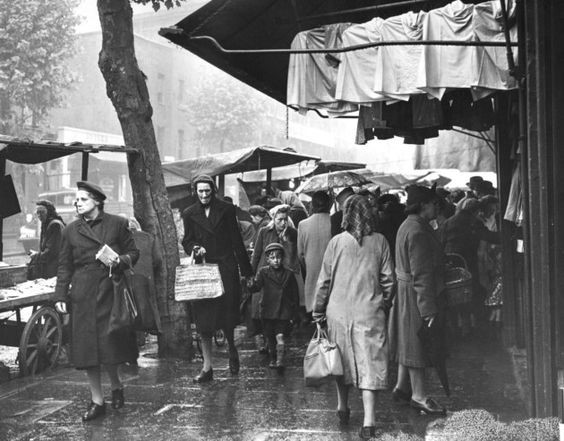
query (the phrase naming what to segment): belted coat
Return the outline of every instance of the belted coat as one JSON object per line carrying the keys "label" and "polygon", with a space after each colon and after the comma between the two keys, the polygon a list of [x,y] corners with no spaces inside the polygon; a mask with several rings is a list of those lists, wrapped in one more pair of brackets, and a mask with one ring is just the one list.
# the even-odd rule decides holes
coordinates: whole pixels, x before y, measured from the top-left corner
{"label": "belted coat", "polygon": [[191,256],[194,246],[200,246],[206,248],[206,262],[218,264],[225,292],[220,298],[200,300],[191,304],[196,326],[200,333],[211,333],[218,329],[233,329],[240,321],[240,311],[241,289],[239,274],[239,269],[242,276],[251,276],[252,272],[247,252],[240,233],[235,213],[235,206],[213,197],[210,206],[209,217],[206,217],[204,206],[198,201],[183,212],[184,231],[185,233],[182,244],[186,253]]}
{"label": "belted coat", "polygon": [[395,259],[396,263],[397,291],[391,311],[389,326],[390,347],[393,360],[405,366],[417,368],[426,367],[427,362],[417,333],[421,326],[423,318],[440,313],[445,305],[440,296],[444,288],[444,254],[438,236],[426,220],[415,214],[410,214],[400,227],[397,234]]}
{"label": "belted coat", "polygon": [[125,269],[123,262],[130,261],[132,265],[136,263],[139,253],[128,225],[128,220],[122,217],[101,212],[97,218],[89,224],[82,218],[75,220],[64,229],[59,261],[55,294],[58,300],[66,301],[70,308],[72,333],[71,344],[71,356],[73,365],[77,368],[95,367],[101,364],[116,364],[133,361],[137,358],[137,348],[134,340],[120,333],[108,334],[108,324],[114,297],[113,283],[109,276],[109,269],[96,259],[96,254],[105,243],[120,256],[120,265],[114,271]]}

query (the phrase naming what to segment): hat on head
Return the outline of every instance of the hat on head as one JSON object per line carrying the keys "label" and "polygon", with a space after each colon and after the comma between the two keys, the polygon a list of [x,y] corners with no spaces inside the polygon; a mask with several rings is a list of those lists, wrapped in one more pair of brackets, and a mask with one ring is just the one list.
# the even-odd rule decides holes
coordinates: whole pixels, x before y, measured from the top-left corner
{"label": "hat on head", "polygon": [[427,203],[437,199],[437,194],[433,190],[429,188],[424,186],[413,185],[407,188],[407,205],[415,205],[421,203]]}
{"label": "hat on head", "polygon": [[280,251],[283,253],[285,252],[284,248],[280,243],[274,242],[275,243],[270,243],[265,249],[265,254],[267,254],[273,251]]}
{"label": "hat on head", "polygon": [[95,196],[96,199],[100,201],[104,201],[107,197],[103,191],[101,187],[91,182],[85,181],[79,181],[75,184],[79,190],[84,190],[90,193]]}
{"label": "hat on head", "polygon": [[355,194],[354,190],[350,187],[345,187],[336,197],[337,202],[342,205],[346,200],[349,197]]}
{"label": "hat on head", "polygon": [[198,183],[205,183],[209,184],[214,192],[217,192],[217,188],[214,180],[211,176],[202,174],[193,179],[192,184],[193,184],[193,188],[196,189]]}
{"label": "hat on head", "polygon": [[477,183],[474,189],[478,192],[484,194],[491,194],[495,193],[495,190],[491,181],[484,180],[484,181]]}
{"label": "hat on head", "polygon": [[474,176],[470,177],[469,182],[466,183],[466,186],[473,190],[477,184],[484,181],[482,177],[478,175],[476,176]]}

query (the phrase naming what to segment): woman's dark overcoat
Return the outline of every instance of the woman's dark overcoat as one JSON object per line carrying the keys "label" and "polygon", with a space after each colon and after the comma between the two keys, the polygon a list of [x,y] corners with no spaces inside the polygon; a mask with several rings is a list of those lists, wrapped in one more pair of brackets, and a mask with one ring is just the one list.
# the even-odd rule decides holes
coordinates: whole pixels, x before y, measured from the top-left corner
{"label": "woman's dark overcoat", "polygon": [[417,333],[422,325],[422,318],[439,313],[444,306],[440,295],[444,288],[444,256],[441,244],[435,232],[426,220],[415,214],[411,214],[401,225],[397,233],[395,260],[396,260],[397,292],[391,312],[389,327],[390,346],[392,358],[404,366],[417,368],[426,367],[427,363]]}
{"label": "woman's dark overcoat", "polygon": [[152,235],[144,231],[133,231],[133,237],[136,245],[139,251],[139,259],[133,268],[134,272],[134,278],[141,278],[146,279],[147,284],[142,286],[148,286],[148,298],[155,321],[156,328],[155,331],[160,332],[162,331],[157,299],[157,292],[155,282],[155,276],[162,266],[162,258],[155,240]]}
{"label": "woman's dark overcoat", "polygon": [[72,327],[71,350],[72,362],[76,368],[85,368],[98,366],[102,364],[116,364],[136,360],[138,351],[129,338],[124,338],[120,333],[108,334],[107,329],[113,301],[114,292],[113,283],[109,276],[109,269],[94,257],[99,250],[105,243],[120,255],[120,265],[114,272],[123,270],[123,261],[128,260],[134,265],[139,256],[132,234],[128,227],[128,219],[102,212],[89,226],[84,219],[79,219],[69,224],[64,230],[57,277],[56,299],[69,302]]}
{"label": "woman's dark overcoat", "polygon": [[40,249],[38,258],[39,272],[39,277],[47,279],[57,275],[59,255],[62,239],[62,232],[64,228],[64,225],[62,221],[58,219],[50,218],[42,225],[42,229],[40,237]]}
{"label": "woman's dark overcoat", "polygon": [[184,230],[185,234],[182,244],[186,253],[191,256],[194,246],[204,247],[206,251],[206,262],[218,264],[225,292],[221,297],[214,299],[199,300],[191,304],[196,326],[200,333],[212,333],[218,329],[233,329],[240,321],[240,310],[241,290],[239,270],[242,276],[248,276],[252,274],[247,252],[241,237],[235,214],[235,206],[213,197],[210,206],[209,217],[206,217],[204,206],[199,202],[192,205],[183,212]]}

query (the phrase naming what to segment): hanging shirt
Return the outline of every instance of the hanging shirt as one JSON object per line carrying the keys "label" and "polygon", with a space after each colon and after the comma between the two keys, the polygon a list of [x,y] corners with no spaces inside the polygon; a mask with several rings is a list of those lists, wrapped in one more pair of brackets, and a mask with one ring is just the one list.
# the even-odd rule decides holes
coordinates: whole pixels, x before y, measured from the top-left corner
{"label": "hanging shirt", "polygon": [[[437,98],[441,99],[445,91],[450,88],[469,88],[476,83],[475,47],[471,46],[423,46],[416,84],[418,88]],[[429,11],[423,21],[423,40],[441,40],[474,41],[474,35],[472,22],[474,5],[467,5],[457,0],[441,8]]]}
{"label": "hanging shirt", "polygon": [[[376,55],[376,64],[373,89],[377,94],[382,94],[400,100],[409,101],[410,95],[424,93],[416,87],[418,66],[424,46],[406,45],[404,46],[381,46]],[[386,19],[380,27],[381,36],[383,41],[421,41],[423,33],[423,21],[427,12],[409,12],[404,14]]]}
{"label": "hanging shirt", "polygon": [[[472,91],[474,99],[481,98],[490,94],[496,90],[505,90],[517,88],[517,82],[509,73],[506,47],[475,47],[475,58],[477,77]],[[473,15],[473,29],[476,41],[500,41],[505,42],[504,25],[500,1],[496,0],[482,3],[475,5]],[[507,5],[508,20],[510,24],[515,22],[515,14],[516,6],[514,0],[508,0]],[[511,42],[517,42],[517,26],[513,25],[509,31]],[[517,55],[517,47],[512,49],[515,62]]]}
{"label": "hanging shirt", "polygon": [[[325,109],[331,114],[341,114],[356,111],[358,106],[336,100],[335,93],[338,68],[340,61],[340,54],[333,54],[318,53],[314,54],[290,54],[287,89],[287,104],[299,108],[301,114],[310,109]],[[292,49],[325,49],[342,47],[342,32],[349,27],[351,23],[338,23],[324,26],[297,34],[292,43]]]}
{"label": "hanging shirt", "polygon": [[[362,104],[386,99],[386,97],[373,91],[373,79],[376,73],[376,60],[377,54],[383,49],[380,47],[371,47],[371,48],[341,53],[341,61],[338,72],[335,99]],[[377,17],[366,23],[352,25],[343,32],[342,37],[342,41],[343,47],[372,43],[381,41],[382,39],[380,28],[385,21],[381,18]]]}

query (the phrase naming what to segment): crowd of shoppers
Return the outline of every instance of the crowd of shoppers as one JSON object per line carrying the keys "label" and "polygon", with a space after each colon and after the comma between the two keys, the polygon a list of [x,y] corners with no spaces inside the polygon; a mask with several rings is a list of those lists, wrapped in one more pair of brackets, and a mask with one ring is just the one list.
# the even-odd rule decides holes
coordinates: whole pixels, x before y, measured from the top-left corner
{"label": "crowd of shoppers", "polygon": [[[397,363],[398,373],[391,397],[427,414],[445,414],[445,408],[427,394],[424,369],[430,366],[418,333],[422,327],[438,327],[446,334],[448,325],[448,300],[444,280],[446,256],[453,253],[462,256],[472,276],[472,299],[468,315],[456,324],[468,329],[486,320],[500,326],[502,297],[497,219],[497,200],[489,183],[474,177],[469,184],[470,192],[456,195],[445,190],[418,186],[408,186],[406,206],[394,195],[343,188],[334,199],[324,190],[312,194],[310,216],[300,199],[291,191],[263,195],[247,211],[235,206],[230,200],[218,198],[214,179],[203,174],[193,181],[197,201],[182,213],[184,232],[182,247],[198,261],[217,263],[225,291],[220,297],[191,304],[193,318],[201,339],[203,366],[194,383],[213,381],[212,337],[217,330],[223,330],[228,344],[230,373],[239,373],[239,358],[234,339],[234,328],[246,312],[248,335],[257,338],[257,349],[269,355],[269,366],[282,372],[291,328],[315,321],[327,327],[329,337],[340,348],[345,374],[336,380],[338,421],[348,425],[350,414],[348,399],[351,386],[362,390],[364,417],[360,437],[366,439],[375,435],[375,393],[388,388],[389,361]],[[72,311],[72,361],[75,367],[86,370],[92,401],[83,417],[85,422],[103,415],[106,410],[101,387],[101,366],[105,366],[111,380],[112,408],[123,407],[125,400],[117,365],[135,360],[138,354],[130,338],[106,332],[113,299],[113,280],[131,266],[150,275],[157,273],[162,262],[152,235],[142,232],[135,219],[128,220],[104,212],[105,193],[99,186],[88,182],[78,182],[76,204],[78,219],[62,229],[57,278],[58,311]],[[42,222],[42,243],[51,244],[60,224],[47,200],[38,202],[38,215]],[[116,252],[109,265],[100,263],[95,256],[104,244]],[[151,275],[151,300],[157,312],[155,283]],[[50,244],[41,250],[53,250]]]}

